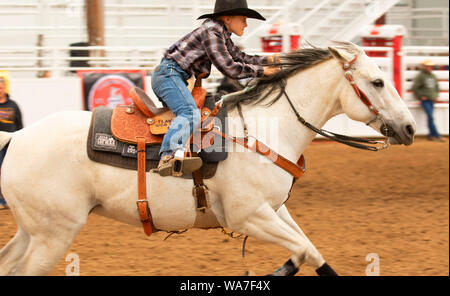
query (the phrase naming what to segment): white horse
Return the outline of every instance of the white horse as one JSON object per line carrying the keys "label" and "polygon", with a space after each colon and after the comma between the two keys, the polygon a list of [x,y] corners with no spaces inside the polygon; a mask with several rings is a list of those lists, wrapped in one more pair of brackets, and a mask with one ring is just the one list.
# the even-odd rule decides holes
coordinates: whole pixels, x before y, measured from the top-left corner
{"label": "white horse", "polygon": [[[140,227],[141,223],[136,207],[137,191],[136,172],[93,162],[88,158],[86,150],[88,131],[91,119],[91,112],[74,111],[58,113],[15,133],[0,132],[0,148],[9,145],[2,169],[1,188],[18,225],[18,231],[14,237],[0,252],[0,275],[42,275],[50,272],[70,246],[91,212]],[[272,275],[293,275],[304,262],[316,269],[319,275],[335,274],[290,215],[284,204],[292,184],[292,176],[260,155],[253,153],[230,152],[228,158],[220,164],[215,177],[204,181],[210,192],[211,207],[204,212],[198,211],[192,193],[192,180],[170,177],[161,177],[155,173],[147,173],[147,193],[154,224],[158,230],[167,232],[190,228],[226,228],[238,233],[287,248],[293,254],[288,262]],[[350,43],[342,43],[328,49],[306,51],[298,62],[304,65],[287,77],[286,93],[292,100],[292,107],[284,95],[269,106],[261,104],[241,104],[244,118],[277,118],[280,129],[278,136],[278,153],[295,163],[317,134],[298,121],[293,108],[311,124],[320,128],[333,116],[344,113],[354,120],[366,123],[379,132],[381,127],[389,126],[391,143],[410,145],[414,141],[415,123],[407,107],[383,72],[359,47]],[[357,54],[357,60],[351,65],[356,84],[367,96],[380,113],[377,117],[363,104],[346,78],[341,65],[352,61]],[[284,58],[286,70],[295,66],[287,53]],[[243,136],[243,124],[232,132],[233,136]],[[248,120],[248,131],[257,130],[256,121]],[[235,107],[228,113],[231,118],[240,118]],[[269,101],[278,94],[267,91]],[[317,57],[316,52],[326,52],[326,56]],[[233,151],[239,151],[238,147],[229,147]]]}

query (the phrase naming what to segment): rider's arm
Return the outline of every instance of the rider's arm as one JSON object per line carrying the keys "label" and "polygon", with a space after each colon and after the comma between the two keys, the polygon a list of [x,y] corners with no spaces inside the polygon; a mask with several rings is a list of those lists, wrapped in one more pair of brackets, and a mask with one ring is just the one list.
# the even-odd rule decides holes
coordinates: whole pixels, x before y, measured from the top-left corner
{"label": "rider's arm", "polygon": [[264,74],[264,69],[262,64],[253,64],[240,61],[236,61],[230,53],[227,47],[225,38],[221,32],[217,30],[207,30],[202,41],[203,43],[204,49],[208,57],[220,72],[229,77],[235,79],[240,79],[254,77],[262,77]]}
{"label": "rider's arm", "polygon": [[244,52],[240,50],[238,46],[235,46],[231,39],[228,40],[228,49],[233,58],[237,61],[239,61],[245,63],[257,65],[267,64],[268,62],[268,57],[263,57],[256,55],[249,55]]}

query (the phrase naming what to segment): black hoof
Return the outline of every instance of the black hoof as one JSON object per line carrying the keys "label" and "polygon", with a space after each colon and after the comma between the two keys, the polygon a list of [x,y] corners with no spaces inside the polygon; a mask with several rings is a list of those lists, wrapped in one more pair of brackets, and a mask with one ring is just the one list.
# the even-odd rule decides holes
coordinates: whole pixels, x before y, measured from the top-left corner
{"label": "black hoof", "polygon": [[338,276],[338,274],[326,263],[324,263],[321,267],[316,270],[316,273],[320,276]]}

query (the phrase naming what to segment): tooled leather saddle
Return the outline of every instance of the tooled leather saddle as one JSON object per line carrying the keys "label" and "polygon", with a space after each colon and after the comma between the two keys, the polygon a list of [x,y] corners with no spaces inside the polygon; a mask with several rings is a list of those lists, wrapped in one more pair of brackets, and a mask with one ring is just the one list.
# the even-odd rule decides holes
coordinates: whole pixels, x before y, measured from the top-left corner
{"label": "tooled leather saddle", "polygon": [[[115,107],[112,114],[111,129],[113,136],[118,140],[126,143],[137,144],[140,140],[145,141],[145,145],[154,145],[161,144],[165,135],[168,131],[171,123],[176,117],[169,108],[158,108],[145,92],[141,89],[137,87],[132,87],[129,92],[133,105],[120,105]],[[207,91],[201,87],[194,87],[192,94],[199,110],[201,111],[202,121],[211,114],[211,110],[205,106],[205,102]],[[194,137],[192,141],[196,138],[201,139],[201,143],[195,143],[198,148],[207,148],[213,144],[214,139],[212,138],[205,141],[204,136],[215,127],[212,121],[208,126],[201,126],[202,138]]]}

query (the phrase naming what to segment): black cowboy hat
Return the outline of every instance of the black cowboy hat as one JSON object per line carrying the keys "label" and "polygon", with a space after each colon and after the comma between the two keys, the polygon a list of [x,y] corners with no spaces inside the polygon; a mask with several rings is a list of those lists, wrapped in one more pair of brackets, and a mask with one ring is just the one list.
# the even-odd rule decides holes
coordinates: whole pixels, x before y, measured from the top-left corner
{"label": "black cowboy hat", "polygon": [[266,20],[261,14],[254,10],[248,8],[247,0],[216,0],[215,6],[214,13],[210,14],[206,14],[199,17],[198,19],[213,18],[220,16],[226,16],[224,15],[234,16],[238,15],[261,20],[265,21]]}

